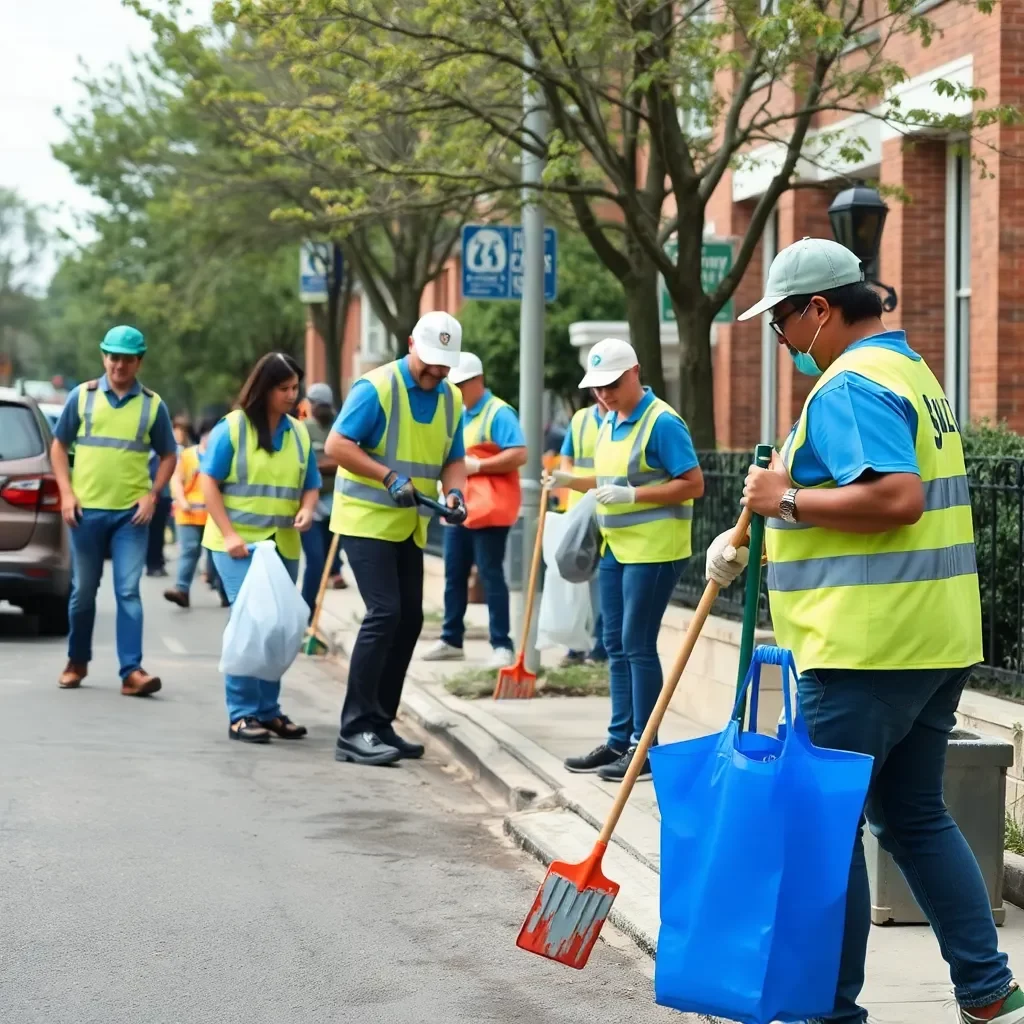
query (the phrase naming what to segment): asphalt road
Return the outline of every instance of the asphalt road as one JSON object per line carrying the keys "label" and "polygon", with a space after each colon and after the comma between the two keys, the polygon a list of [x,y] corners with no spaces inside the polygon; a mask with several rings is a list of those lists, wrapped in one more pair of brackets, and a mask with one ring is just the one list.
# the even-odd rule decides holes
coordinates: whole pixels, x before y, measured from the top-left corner
{"label": "asphalt road", "polygon": [[318,665],[303,661],[286,677],[284,709],[312,730],[307,741],[252,747],[229,741],[217,660],[225,614],[201,584],[189,613],[169,606],[159,597],[166,581],[144,579],[147,670],[161,674],[165,689],[149,701],[120,696],[113,642],[113,601],[107,572],[96,627],[95,659],[84,687],[60,692],[55,681],[65,659],[64,642],[32,639],[26,619],[0,614],[0,1020],[5,1024],[295,1024],[317,1021],[423,1024],[465,1022],[557,1024],[680,1019],[652,1005],[648,962],[612,931],[581,974],[517,951],[513,941],[542,873],[497,833],[495,811],[436,746],[423,761],[386,769],[337,764],[332,757],[341,684]]}

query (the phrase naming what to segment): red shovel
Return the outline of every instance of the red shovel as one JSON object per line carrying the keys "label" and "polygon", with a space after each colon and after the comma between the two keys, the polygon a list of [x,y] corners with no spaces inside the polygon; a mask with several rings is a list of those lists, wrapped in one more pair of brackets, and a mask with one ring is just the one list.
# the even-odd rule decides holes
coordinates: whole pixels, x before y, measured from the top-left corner
{"label": "red shovel", "polygon": [[[629,765],[591,854],[581,863],[552,862],[516,941],[520,948],[577,969],[584,967],[621,886],[602,874],[603,856],[687,663],[720,589],[716,581],[710,580],[694,613],[679,651]],[[729,540],[736,549],[745,545],[751,516],[745,508]]]}

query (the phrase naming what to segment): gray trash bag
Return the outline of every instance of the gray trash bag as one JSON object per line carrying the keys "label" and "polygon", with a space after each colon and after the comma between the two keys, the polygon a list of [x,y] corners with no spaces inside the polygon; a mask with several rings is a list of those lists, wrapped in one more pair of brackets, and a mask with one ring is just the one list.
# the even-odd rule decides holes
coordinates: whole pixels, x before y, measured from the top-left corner
{"label": "gray trash bag", "polygon": [[601,536],[596,517],[596,492],[592,490],[586,493],[570,512],[565,515],[564,533],[556,551],[555,558],[559,573],[563,579],[571,583],[581,583],[589,581],[596,572],[601,550]]}

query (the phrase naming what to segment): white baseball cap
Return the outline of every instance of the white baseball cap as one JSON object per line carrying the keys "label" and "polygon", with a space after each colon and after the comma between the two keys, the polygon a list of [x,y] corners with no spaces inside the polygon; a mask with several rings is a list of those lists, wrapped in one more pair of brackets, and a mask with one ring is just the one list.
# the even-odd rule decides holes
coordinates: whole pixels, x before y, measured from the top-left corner
{"label": "white baseball cap", "polygon": [[459,321],[444,311],[433,311],[425,314],[418,320],[412,332],[413,347],[419,358],[426,364],[453,367],[458,365],[461,351],[462,329]]}
{"label": "white baseball cap", "polygon": [[483,376],[484,370],[480,357],[472,353],[463,351],[460,356],[459,362],[451,371],[448,378],[452,383],[458,385],[479,376]]}
{"label": "white baseball cap", "polygon": [[748,320],[771,309],[789,297],[815,294],[865,280],[860,259],[850,249],[831,239],[805,237],[783,249],[776,255],[770,266],[764,296],[760,301],[737,317],[739,321]]}
{"label": "white baseball cap", "polygon": [[613,383],[629,370],[639,364],[636,353],[631,344],[621,339],[607,338],[595,344],[587,357],[587,372],[578,385],[580,389],[605,387]]}

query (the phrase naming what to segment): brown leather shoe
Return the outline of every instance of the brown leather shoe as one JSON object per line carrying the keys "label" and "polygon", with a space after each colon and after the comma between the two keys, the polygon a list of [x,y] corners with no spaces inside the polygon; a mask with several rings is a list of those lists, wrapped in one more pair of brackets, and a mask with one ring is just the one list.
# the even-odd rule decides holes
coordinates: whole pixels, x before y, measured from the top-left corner
{"label": "brown leather shoe", "polygon": [[59,677],[58,682],[58,686],[63,689],[77,688],[87,675],[87,665],[79,663],[75,663],[69,660]]}
{"label": "brown leather shoe", "polygon": [[140,668],[133,671],[123,679],[121,691],[122,695],[131,696],[148,696],[160,690],[162,685],[160,678],[148,674]]}

